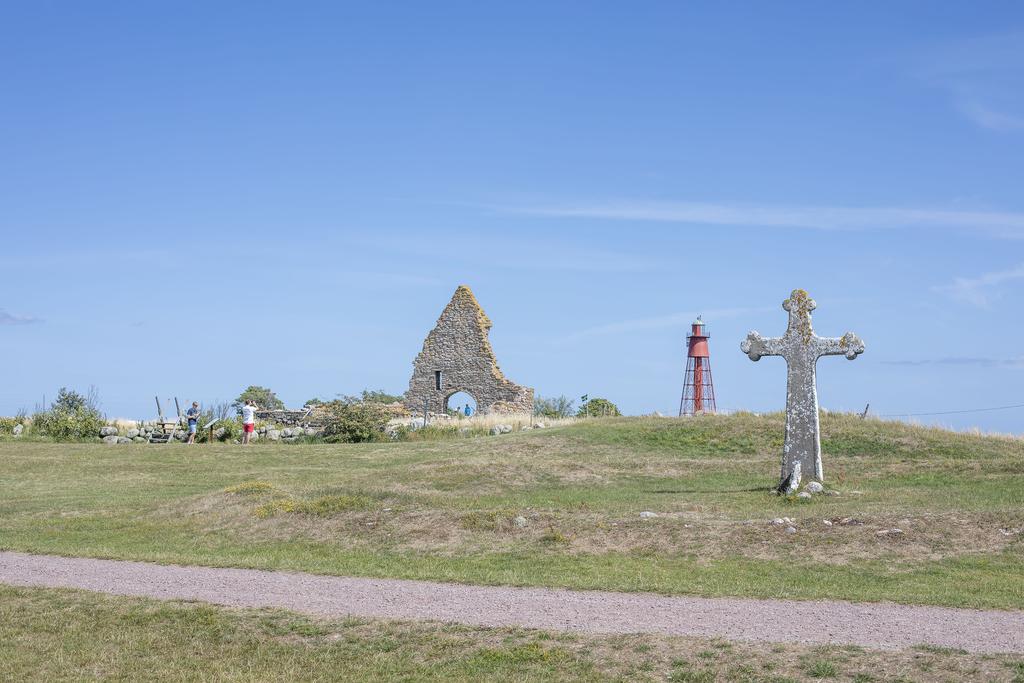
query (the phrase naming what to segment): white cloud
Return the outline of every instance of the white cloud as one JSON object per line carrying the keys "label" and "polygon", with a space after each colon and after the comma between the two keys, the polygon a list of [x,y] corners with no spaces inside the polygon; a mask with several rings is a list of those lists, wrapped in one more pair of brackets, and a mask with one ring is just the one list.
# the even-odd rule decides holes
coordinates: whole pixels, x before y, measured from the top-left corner
{"label": "white cloud", "polygon": [[625,200],[541,205],[505,208],[509,212],[545,216],[587,218],[760,228],[768,227],[828,230],[871,230],[916,228],[931,229],[981,230],[992,236],[1024,240],[1024,212],[969,211],[882,207],[782,206],[718,203]]}
{"label": "white cloud", "polygon": [[1000,296],[998,286],[1004,283],[1016,280],[1024,279],[1024,262],[1015,268],[1007,270],[990,272],[974,278],[956,277],[951,284],[933,287],[934,291],[946,293],[955,300],[973,305],[982,308],[991,308],[992,301]]}
{"label": "white cloud", "polygon": [[31,324],[41,322],[39,318],[32,316],[12,314],[3,309],[0,309],[0,325],[18,325]]}

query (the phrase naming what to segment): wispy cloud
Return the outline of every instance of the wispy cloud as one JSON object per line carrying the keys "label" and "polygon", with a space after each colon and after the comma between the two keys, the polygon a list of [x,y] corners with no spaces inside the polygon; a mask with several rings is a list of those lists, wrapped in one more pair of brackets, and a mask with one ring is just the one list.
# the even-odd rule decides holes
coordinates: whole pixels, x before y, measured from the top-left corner
{"label": "wispy cloud", "polygon": [[505,207],[506,211],[529,215],[616,220],[644,221],[757,228],[761,227],[796,228],[841,231],[921,228],[932,229],[982,230],[991,235],[1006,238],[1024,239],[1024,212],[976,211],[881,207],[793,206],[776,206],[733,203],[718,203],[624,200],[618,201],[586,202]]}
{"label": "wispy cloud", "polygon": [[966,357],[952,357],[933,359],[907,360],[883,361],[885,365],[911,366],[932,366],[936,365],[957,366],[968,366],[998,368],[1024,368],[1024,355],[1013,358]]}
{"label": "wispy cloud", "polygon": [[993,301],[1001,296],[997,286],[1007,282],[1024,279],[1024,262],[1016,267],[1011,269],[986,273],[974,278],[962,277],[955,278],[951,284],[933,287],[934,291],[945,293],[955,300],[982,308],[990,309]]}
{"label": "wispy cloud", "polygon": [[583,339],[600,336],[622,334],[689,326],[699,315],[703,315],[709,320],[717,320],[776,310],[775,307],[745,307],[708,310],[701,312],[680,312],[651,317],[625,320],[607,323],[583,329],[561,337],[559,341],[566,343],[579,341]]}
{"label": "wispy cloud", "polygon": [[957,103],[957,108],[967,117],[981,127],[1000,132],[1008,132],[1024,129],[1024,116],[1019,116],[996,110],[974,100],[964,100]]}
{"label": "wispy cloud", "polygon": [[0,325],[21,325],[32,324],[42,322],[42,320],[34,316],[12,314],[3,309],[0,309]]}
{"label": "wispy cloud", "polygon": [[1020,49],[1024,41],[1024,32],[1016,31],[982,36],[948,46],[924,56],[915,71],[918,76],[930,84],[945,91],[954,107],[968,120],[984,129],[1000,132],[1024,131],[1024,50]]}

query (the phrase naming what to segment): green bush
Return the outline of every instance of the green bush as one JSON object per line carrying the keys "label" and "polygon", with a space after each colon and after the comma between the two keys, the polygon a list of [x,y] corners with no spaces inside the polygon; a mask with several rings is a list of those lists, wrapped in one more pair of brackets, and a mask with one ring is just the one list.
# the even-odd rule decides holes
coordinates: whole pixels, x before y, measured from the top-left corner
{"label": "green bush", "polygon": [[581,406],[577,412],[577,417],[616,417],[621,416],[621,413],[615,404],[604,398],[593,398]]}
{"label": "green bush", "polygon": [[32,427],[35,432],[58,441],[66,441],[97,437],[100,430],[105,424],[105,420],[98,407],[98,399],[94,388],[85,396],[62,387],[59,392],[49,411],[41,411],[33,416]]}
{"label": "green bush", "polygon": [[552,398],[536,397],[534,403],[534,415],[550,418],[565,418],[570,417],[574,414],[575,408],[575,402],[564,395]]}
{"label": "green bush", "polygon": [[17,424],[24,424],[25,416],[20,415],[13,417],[0,417],[0,434],[11,435]]}
{"label": "green bush", "polygon": [[367,403],[349,403],[342,401],[333,401],[324,407],[325,425],[322,433],[324,442],[333,443],[348,443],[386,440],[385,429],[390,417],[383,404]]}

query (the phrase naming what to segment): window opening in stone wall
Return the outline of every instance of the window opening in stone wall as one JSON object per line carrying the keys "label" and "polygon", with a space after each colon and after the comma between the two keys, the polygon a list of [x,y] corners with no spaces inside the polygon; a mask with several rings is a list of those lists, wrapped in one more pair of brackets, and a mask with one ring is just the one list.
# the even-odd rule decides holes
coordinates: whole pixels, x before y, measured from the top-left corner
{"label": "window opening in stone wall", "polygon": [[435,377],[435,386],[436,390],[442,390],[442,371],[437,369],[434,373]]}

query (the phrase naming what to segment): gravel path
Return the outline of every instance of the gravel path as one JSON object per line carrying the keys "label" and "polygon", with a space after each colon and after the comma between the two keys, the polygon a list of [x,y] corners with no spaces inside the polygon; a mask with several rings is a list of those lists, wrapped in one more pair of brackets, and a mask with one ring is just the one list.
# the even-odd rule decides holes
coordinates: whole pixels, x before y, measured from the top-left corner
{"label": "gravel path", "polygon": [[685,597],[536,588],[490,587],[402,580],[336,577],[284,572],[181,566],[0,552],[0,583],[23,586],[68,587],[121,595],[190,600],[237,607],[274,607],[327,617],[353,616],[390,619],[433,620],[483,626],[511,626],[596,633],[650,633],[773,642],[853,644],[872,648],[898,649],[917,644],[959,648],[974,652],[1024,652],[1024,611],[988,611],[888,604],[861,604],[833,601],[817,602]]}

